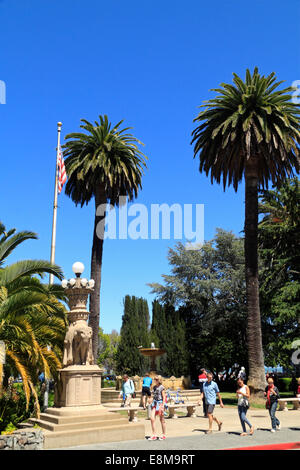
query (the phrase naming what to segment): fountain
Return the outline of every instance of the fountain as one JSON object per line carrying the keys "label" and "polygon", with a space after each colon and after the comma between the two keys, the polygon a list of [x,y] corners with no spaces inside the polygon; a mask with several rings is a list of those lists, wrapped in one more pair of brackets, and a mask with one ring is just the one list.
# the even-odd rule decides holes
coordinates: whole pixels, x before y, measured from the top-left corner
{"label": "fountain", "polygon": [[138,348],[141,354],[145,357],[149,357],[150,359],[150,376],[153,376],[157,374],[156,359],[166,353],[167,352],[163,349],[159,348],[155,348],[155,347],[154,343],[151,343],[151,347],[150,348],[146,348],[140,347]]}

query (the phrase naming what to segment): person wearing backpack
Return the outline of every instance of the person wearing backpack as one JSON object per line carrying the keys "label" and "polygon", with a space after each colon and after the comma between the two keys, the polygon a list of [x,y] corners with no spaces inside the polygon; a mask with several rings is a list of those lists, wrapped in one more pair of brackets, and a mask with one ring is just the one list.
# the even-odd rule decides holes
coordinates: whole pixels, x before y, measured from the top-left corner
{"label": "person wearing backpack", "polygon": [[251,424],[246,417],[246,414],[249,408],[249,405],[250,391],[248,386],[244,384],[244,380],[242,378],[238,378],[237,383],[238,388],[236,393],[238,400],[238,412],[242,427],[243,432],[239,435],[243,436],[247,435],[246,428],[246,424],[249,426],[250,430],[250,434],[252,435],[254,431],[254,427]]}
{"label": "person wearing backpack", "polygon": [[127,374],[124,374],[123,379],[122,389],[119,395],[120,399],[121,397],[123,398],[123,402],[121,406],[127,407],[126,406],[130,407],[131,405],[131,399],[133,398],[135,391],[134,385],[133,381],[129,378]]}

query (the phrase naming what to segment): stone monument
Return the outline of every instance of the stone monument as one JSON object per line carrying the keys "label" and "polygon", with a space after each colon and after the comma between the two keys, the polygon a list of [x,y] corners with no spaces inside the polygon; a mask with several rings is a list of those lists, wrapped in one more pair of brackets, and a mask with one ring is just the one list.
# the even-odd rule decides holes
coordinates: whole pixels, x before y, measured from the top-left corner
{"label": "stone monument", "polygon": [[86,308],[87,301],[89,294],[93,291],[94,281],[79,277],[84,269],[83,263],[76,262],[72,267],[77,279],[64,280],[62,283],[69,301],[69,309],[68,318],[69,324],[64,341],[63,362],[63,367],[59,372],[59,380],[55,397],[55,406],[59,407],[96,405],[100,405],[101,401],[101,375],[102,371],[99,366],[94,364],[94,360],[92,350],[92,328],[88,326],[87,322],[89,314]]}

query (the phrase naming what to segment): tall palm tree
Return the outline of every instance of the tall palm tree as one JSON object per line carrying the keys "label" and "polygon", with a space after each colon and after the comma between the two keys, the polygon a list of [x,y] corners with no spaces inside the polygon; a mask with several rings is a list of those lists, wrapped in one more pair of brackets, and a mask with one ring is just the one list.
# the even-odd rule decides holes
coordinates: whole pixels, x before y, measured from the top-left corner
{"label": "tall palm tree", "polygon": [[291,101],[292,87],[276,90],[282,82],[278,82],[274,72],[267,76],[260,75],[256,67],[252,74],[247,69],[245,81],[234,73],[233,84],[222,83],[221,88],[213,90],[218,93],[216,97],[207,101],[202,106],[206,108],[193,121],[201,123],[192,132],[194,148],[194,157],[199,154],[200,164],[199,171],[211,176],[211,182],[220,183],[223,178],[223,187],[233,185],[236,192],[240,182],[245,178],[245,257],[248,327],[249,386],[255,394],[260,395],[265,383],[264,366],[264,358],[262,346],[260,309],[259,304],[258,258],[257,254],[258,210],[258,188],[267,188],[270,181],[277,186],[295,171],[299,172],[299,154],[298,145],[300,141],[299,106]]}
{"label": "tall palm tree", "polygon": [[65,192],[78,205],[88,204],[93,197],[95,204],[95,212],[91,261],[91,277],[95,282],[95,287],[90,299],[90,317],[89,322],[93,330],[93,353],[96,361],[98,349],[98,339],[100,312],[100,294],[102,261],[104,234],[104,215],[97,212],[97,207],[106,205],[109,201],[112,206],[119,206],[119,196],[127,196],[130,202],[136,197],[141,186],[143,171],[146,166],[145,161],[146,156],[140,151],[137,144],[144,145],[131,134],[126,132],[131,128],[120,129],[123,120],[112,127],[106,115],[99,117],[99,122],[91,123],[83,119],[81,127],[87,133],[71,133],[66,136],[67,141],[64,146],[65,165],[68,177]]}

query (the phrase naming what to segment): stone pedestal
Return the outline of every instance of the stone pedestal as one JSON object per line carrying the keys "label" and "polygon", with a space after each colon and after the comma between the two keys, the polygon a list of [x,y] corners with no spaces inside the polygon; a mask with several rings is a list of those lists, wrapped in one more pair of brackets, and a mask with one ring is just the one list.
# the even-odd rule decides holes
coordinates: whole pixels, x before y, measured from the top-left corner
{"label": "stone pedestal", "polygon": [[55,407],[91,406],[101,405],[101,380],[102,370],[96,365],[72,365],[59,371],[60,380],[56,391],[55,402]]}

